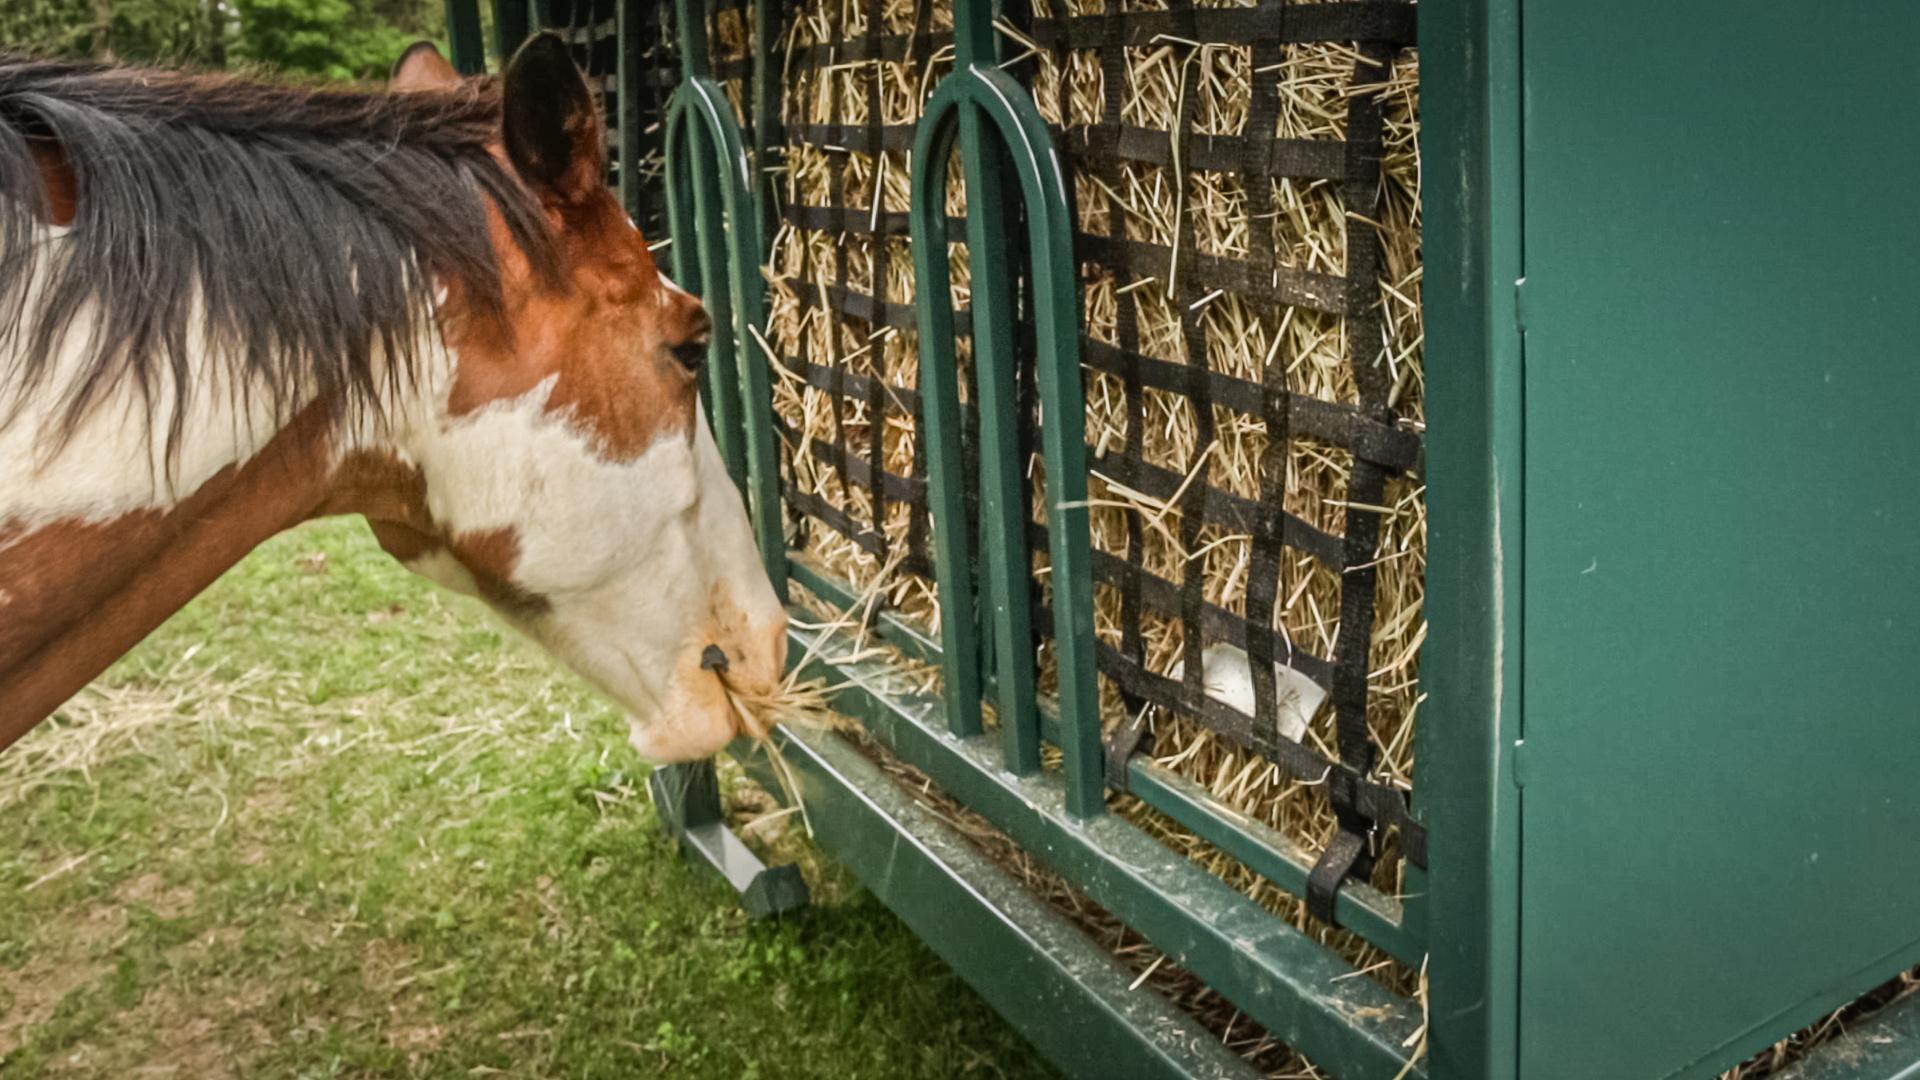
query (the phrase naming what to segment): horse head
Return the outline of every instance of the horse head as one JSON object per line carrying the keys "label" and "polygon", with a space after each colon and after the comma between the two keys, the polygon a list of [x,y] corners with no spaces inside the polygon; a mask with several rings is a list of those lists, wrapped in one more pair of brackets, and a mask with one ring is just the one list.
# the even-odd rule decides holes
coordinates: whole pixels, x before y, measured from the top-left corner
{"label": "horse head", "polygon": [[[627,710],[635,747],[650,760],[685,760],[710,754],[737,734],[767,733],[730,695],[764,696],[784,673],[786,618],[759,561],[741,495],[730,479],[698,402],[697,379],[712,328],[702,304],[659,272],[645,240],[606,186],[601,117],[586,83],[559,38],[543,33],[520,49],[503,76],[501,140],[495,151],[534,196],[555,239],[552,268],[536,267],[493,213],[494,248],[501,270],[501,310],[478,310],[472,293],[456,282],[442,285],[436,316],[450,363],[449,374],[392,427],[391,446],[369,448],[342,468],[348,475],[397,475],[410,496],[381,511],[364,509],[381,544],[413,571],[478,597]],[[396,66],[395,93],[457,90],[462,80],[431,46],[414,46]]]}

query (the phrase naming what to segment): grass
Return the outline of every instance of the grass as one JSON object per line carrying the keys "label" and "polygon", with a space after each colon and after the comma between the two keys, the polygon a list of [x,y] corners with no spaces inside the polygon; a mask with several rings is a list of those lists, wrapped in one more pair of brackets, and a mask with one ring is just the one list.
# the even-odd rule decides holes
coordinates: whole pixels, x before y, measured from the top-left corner
{"label": "grass", "polygon": [[[494,624],[478,606],[414,579],[381,553],[358,518],[311,525],[268,542],[0,761],[0,1031],[0,1080],[46,1077],[815,1077],[1055,1076],[1026,1043],[881,905],[818,852],[800,851],[823,904],[787,922],[747,923],[718,877],[689,872],[659,831],[620,717],[574,678]],[[753,834],[791,850],[806,844],[773,828]]]}

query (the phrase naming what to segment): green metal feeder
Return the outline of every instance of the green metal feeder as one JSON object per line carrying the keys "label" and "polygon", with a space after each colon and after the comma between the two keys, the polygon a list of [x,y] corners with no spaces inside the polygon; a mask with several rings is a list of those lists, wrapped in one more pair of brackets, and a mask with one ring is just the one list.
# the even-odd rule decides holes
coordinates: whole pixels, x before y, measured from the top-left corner
{"label": "green metal feeder", "polygon": [[[912,237],[932,571],[944,599],[938,636],[882,612],[871,630],[944,672],[943,699],[902,695],[883,660],[834,666],[838,705],[887,746],[1323,1070],[1344,1080],[1713,1077],[1920,963],[1920,728],[1908,673],[1920,651],[1920,205],[1904,167],[1905,73],[1876,50],[1920,37],[1920,7],[1429,0],[1420,13],[1428,549],[1420,746],[1413,800],[1366,784],[1364,763],[1328,761],[1348,836],[1392,828],[1416,858],[1402,900],[1380,894],[1338,866],[1226,811],[1203,789],[1100,733],[1082,398],[1083,341],[1071,182],[1060,147],[1014,75],[995,19],[1029,19],[1019,0],[953,0],[952,61],[912,135]],[[651,197],[641,155],[662,149],[675,278],[707,301],[717,327],[704,395],[725,459],[748,499],[770,575],[846,607],[856,596],[788,553],[760,266],[781,208],[766,171],[778,146],[783,5],[754,0],[745,131],[708,61],[707,16],[742,1],[549,0],[495,0],[498,52],[536,25],[564,29],[615,104],[618,185],[636,215]],[[783,744],[819,839],[1062,1068],[1080,1077],[1247,1077],[1251,1071],[833,735],[794,730]],[[1320,944],[1105,809],[1120,786],[1430,979],[1428,1010],[1364,977]],[[1367,2],[1134,12],[1057,20],[1055,43],[1136,46],[1209,19],[1241,18],[1274,41],[1336,25],[1390,40],[1414,27],[1412,4]],[[1920,1006],[1907,997],[1792,1069],[1803,1080],[1920,1077]],[[965,168],[975,397],[962,408],[947,278],[944,162],[956,145]],[[1023,601],[1034,537],[1025,502],[1020,351],[1031,355],[1049,507],[1050,614]],[[769,911],[801,900],[717,837],[712,815],[672,805],[672,791],[710,791],[701,766],[664,771],[656,795]],[[474,0],[448,0],[456,66],[482,71],[484,39]],[[847,634],[794,629],[792,653],[820,662],[850,652]],[[1051,639],[1059,689],[1042,696],[1029,641]],[[1366,275],[1356,270],[1344,311],[1364,320]],[[1355,144],[1317,167],[1359,177]],[[1042,745],[1059,748],[1061,769],[1041,769]],[[1255,387],[1250,408],[1286,411]]]}

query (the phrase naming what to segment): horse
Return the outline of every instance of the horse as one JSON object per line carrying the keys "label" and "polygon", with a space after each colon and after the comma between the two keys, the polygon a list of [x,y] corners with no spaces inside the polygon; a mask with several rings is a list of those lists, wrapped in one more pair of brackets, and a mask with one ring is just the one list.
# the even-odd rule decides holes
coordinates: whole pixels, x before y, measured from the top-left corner
{"label": "horse", "polygon": [[635,749],[654,762],[697,760],[741,734],[765,737],[767,725],[739,701],[764,700],[784,672],[786,617],[756,553],[742,499],[727,473],[698,401],[697,379],[712,326],[701,304],[658,271],[645,240],[607,188],[601,117],[586,83],[560,38],[541,33],[522,46],[499,78],[463,78],[426,42],[402,55],[386,93],[305,88],[217,75],[0,59],[0,752],[48,715],[264,539],[316,516],[361,513],[384,550],[417,574],[479,599],[624,709]]}

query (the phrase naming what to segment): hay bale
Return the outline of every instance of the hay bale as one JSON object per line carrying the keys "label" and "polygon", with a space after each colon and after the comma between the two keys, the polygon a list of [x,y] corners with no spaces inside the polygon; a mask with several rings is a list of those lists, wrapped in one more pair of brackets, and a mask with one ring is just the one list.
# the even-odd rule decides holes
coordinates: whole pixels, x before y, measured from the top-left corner
{"label": "hay bale", "polygon": [[[1379,95],[1385,108],[1383,186],[1377,206],[1349,207],[1339,181],[1256,178],[1271,185],[1272,219],[1254,218],[1241,176],[1127,161],[1115,176],[1082,169],[1074,177],[1081,231],[1105,236],[1119,214],[1126,238],[1175,247],[1184,215],[1199,254],[1241,258],[1265,246],[1279,265],[1335,276],[1347,273],[1350,233],[1376,227],[1382,239],[1380,341],[1353,342],[1346,317],[1301,307],[1274,307],[1230,291],[1211,290],[1200,305],[1182,305],[1170,280],[1124,279],[1090,264],[1084,281],[1087,336],[1117,346],[1122,309],[1132,315],[1143,355],[1254,381],[1279,364],[1293,394],[1357,403],[1356,361],[1388,367],[1391,404],[1411,429],[1423,428],[1417,55],[1403,50],[1383,81],[1354,85],[1365,59],[1348,43],[1299,43],[1281,51],[1275,136],[1340,141],[1354,96]],[[880,464],[896,477],[918,477],[913,414],[893,404],[842,398],[781,370],[774,405],[789,430],[788,490],[820,499],[866,535],[864,542],[812,521],[799,538],[804,558],[935,629],[939,597],[913,564],[911,511],[892,500],[876,520],[871,491],[841,474],[836,447],[867,458],[879,426]],[[832,232],[782,225],[767,266],[774,300],[767,339],[779,358],[835,367],[910,390],[917,385],[917,335],[841,315],[832,302],[836,285],[894,303],[911,303],[914,285],[905,238]],[[1405,475],[1386,484],[1375,553],[1376,603],[1369,647],[1368,714],[1380,782],[1409,790],[1414,759],[1426,536],[1423,480]],[[921,48],[902,60],[793,65],[793,55],[867,33],[866,0],[805,0],[789,28],[782,118],[790,132],[820,124],[913,123],[951,59]],[[1121,121],[1165,131],[1186,108],[1194,137],[1240,134],[1254,111],[1251,47],[1165,40],[1127,50]],[[1157,759],[1209,788],[1226,804],[1319,851],[1336,827],[1324,792],[1181,715],[1153,716]],[[1257,500],[1267,438],[1262,419],[1216,405],[1206,424],[1186,396],[1145,389],[1144,461],[1236,495]],[[797,141],[788,147],[782,181],[789,205],[864,209],[870,222],[909,209],[906,154],[853,152]],[[1349,934],[1309,923],[1302,904],[1133,799],[1116,799],[1114,808],[1399,990],[1414,992],[1418,976]],[[1095,468],[1089,490],[1094,547],[1125,558],[1129,515],[1143,521],[1143,569],[1177,583],[1189,558],[1179,508],[1116,481]],[[1104,119],[1106,76],[1098,50],[1048,50],[1006,28],[1014,51],[1031,53],[1033,95],[1043,118],[1069,129]],[[1339,636],[1342,574],[1291,548],[1283,557],[1275,626],[1296,648],[1329,657]],[[1297,433],[1286,446],[1284,508],[1336,537],[1346,531],[1351,454]],[[1197,532],[1206,600],[1244,618],[1251,540],[1210,523]],[[1091,457],[1126,445],[1126,389],[1116,377],[1088,371],[1086,422]],[[1178,619],[1145,613],[1142,624],[1147,669],[1166,675],[1182,660],[1184,641]],[[951,4],[936,0],[924,14],[911,0],[885,0],[879,14],[888,35],[950,26]],[[1118,592],[1096,586],[1095,632],[1115,646],[1122,636]],[[1105,0],[1036,0],[1036,16],[1098,14]],[[1309,724],[1307,745],[1337,759],[1330,707]],[[955,308],[966,307],[965,245],[949,244]],[[1110,727],[1126,716],[1119,689],[1101,677],[1102,717]],[[1374,884],[1397,893],[1402,861],[1387,853]],[[950,162],[949,214],[965,213],[956,163]],[[1044,521],[1045,470],[1034,464],[1034,518]],[[1043,693],[1054,686],[1050,642],[1041,647]],[[1128,0],[1129,10],[1165,9],[1164,0]],[[1036,554],[1036,582],[1046,594],[1045,553]]]}

